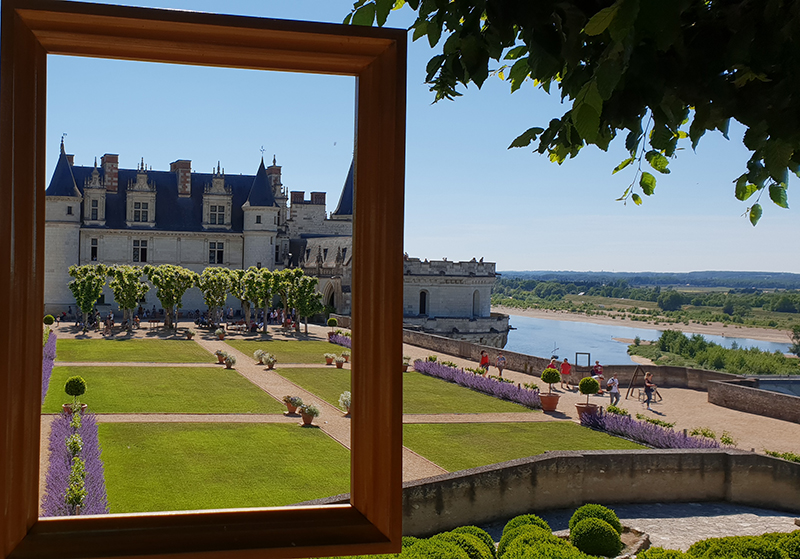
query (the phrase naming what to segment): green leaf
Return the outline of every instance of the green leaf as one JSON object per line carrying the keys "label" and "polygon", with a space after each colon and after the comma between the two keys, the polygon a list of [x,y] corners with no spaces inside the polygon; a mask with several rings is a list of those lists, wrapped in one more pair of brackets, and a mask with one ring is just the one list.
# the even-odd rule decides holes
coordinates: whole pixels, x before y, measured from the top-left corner
{"label": "green leaf", "polygon": [[622,201],[626,199],[631,189],[630,185],[617,200],[614,201]]}
{"label": "green leaf", "polygon": [[739,177],[736,182],[735,196],[738,200],[743,201],[747,200],[751,196],[757,191],[756,185],[748,183],[748,179],[746,174]]}
{"label": "green leaf", "polygon": [[631,130],[628,134],[626,138],[625,145],[627,150],[634,156],[637,151],[642,132],[640,127],[638,130]]}
{"label": "green leaf", "polygon": [[426,82],[430,82],[438,71],[445,59],[445,55],[437,55],[430,59],[426,67]]}
{"label": "green leaf", "polygon": [[527,46],[523,45],[520,45],[508,51],[504,57],[504,59],[509,60],[514,60],[519,58],[519,57],[527,52]]}
{"label": "green leaf", "polygon": [[374,3],[370,3],[362,6],[354,12],[352,19],[352,24],[366,26],[371,26],[375,18],[375,9],[376,7]]}
{"label": "green leaf", "polygon": [[642,200],[640,196],[638,194],[634,193],[631,196],[631,197],[633,201],[636,205],[640,205],[642,204]]}
{"label": "green leaf", "polygon": [[651,174],[647,172],[642,172],[640,180],[640,186],[645,194],[649,196],[652,195],[656,186],[656,181],[655,177]]}
{"label": "green leaf", "polygon": [[666,149],[669,142],[673,135],[667,126],[663,124],[655,124],[650,136],[650,145],[657,150]]}
{"label": "green leaf", "polygon": [[427,32],[429,44],[431,48],[435,46],[439,41],[441,37],[442,29],[442,24],[441,20],[437,21],[431,20],[427,28]]}
{"label": "green leaf", "polygon": [[344,18],[343,23],[344,25],[348,25],[351,23],[352,15],[354,14],[350,13]]}
{"label": "green leaf", "polygon": [[574,107],[578,107],[582,105],[587,105],[593,108],[598,115],[601,114],[603,105],[603,100],[599,93],[596,81],[592,80],[583,85],[574,102]]}
{"label": "green leaf", "polygon": [[609,29],[612,40],[619,42],[629,35],[639,12],[639,0],[622,0],[620,6],[617,16],[610,24]]}
{"label": "green leaf", "polygon": [[378,26],[382,27],[385,23],[389,13],[392,9],[395,0],[376,0],[376,18]]}
{"label": "green leaf", "polygon": [[587,23],[584,29],[584,31],[587,35],[592,36],[598,35],[604,32],[609,26],[614,19],[620,6],[619,1],[611,6],[605,8],[596,13]]}
{"label": "green leaf", "polygon": [[427,20],[417,20],[414,25],[414,32],[412,38],[413,41],[417,41],[421,37],[427,35],[427,30],[428,24]]}
{"label": "green leaf", "polygon": [[758,222],[762,215],[762,207],[757,203],[750,208],[749,217],[750,222],[754,227]]}
{"label": "green leaf", "polygon": [[594,78],[596,81],[599,94],[604,101],[608,100],[617,86],[622,75],[622,66],[621,62],[616,56],[602,61],[598,67]]}
{"label": "green leaf", "polygon": [[665,174],[669,174],[668,163],[669,165],[669,160],[659,152],[655,150],[651,150],[644,156],[653,169],[661,173]]}
{"label": "green leaf", "polygon": [[598,134],[600,122],[600,115],[591,105],[583,104],[577,110],[573,109],[572,114],[573,125],[583,139],[590,143],[594,141]]}
{"label": "green leaf", "polygon": [[511,93],[512,93],[519,89],[531,70],[528,64],[528,58],[524,57],[517,60],[510,70],[508,79],[511,81]]}
{"label": "green leaf", "polygon": [[765,166],[771,177],[778,182],[783,182],[786,172],[786,170],[793,153],[793,148],[791,144],[778,140],[768,140],[764,148],[764,160]]}
{"label": "green leaf", "polygon": [[612,175],[622,170],[628,166],[634,161],[634,157],[633,156],[621,162],[618,166],[613,169]]}
{"label": "green leaf", "polygon": [[544,128],[534,127],[529,129],[525,132],[516,138],[510,145],[508,149],[519,147],[523,147],[527,146],[536,139],[538,135],[544,132]]}
{"label": "green leaf", "polygon": [[787,209],[789,208],[788,203],[788,199],[787,190],[784,184],[779,183],[777,184],[773,184],[769,186],[769,194],[770,198],[774,203],[780,207]]}

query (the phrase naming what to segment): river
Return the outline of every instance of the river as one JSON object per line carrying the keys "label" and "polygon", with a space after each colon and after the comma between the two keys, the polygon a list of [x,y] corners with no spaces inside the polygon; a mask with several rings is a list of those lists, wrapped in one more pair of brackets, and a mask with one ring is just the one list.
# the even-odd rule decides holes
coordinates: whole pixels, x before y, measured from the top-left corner
{"label": "river", "polygon": [[[638,336],[643,340],[656,340],[662,331],[657,330],[583,322],[542,319],[516,315],[510,315],[510,324],[515,329],[510,331],[505,349],[516,352],[542,357],[556,355],[561,359],[566,358],[575,364],[576,352],[590,353],[589,357],[582,355],[578,357],[578,365],[584,365],[599,360],[602,365],[630,364],[631,360],[627,353],[627,344],[614,341],[614,338],[633,339]],[[735,342],[741,347],[757,347],[763,350],[788,352],[789,344],[740,338],[704,335],[707,340],[729,347]]]}

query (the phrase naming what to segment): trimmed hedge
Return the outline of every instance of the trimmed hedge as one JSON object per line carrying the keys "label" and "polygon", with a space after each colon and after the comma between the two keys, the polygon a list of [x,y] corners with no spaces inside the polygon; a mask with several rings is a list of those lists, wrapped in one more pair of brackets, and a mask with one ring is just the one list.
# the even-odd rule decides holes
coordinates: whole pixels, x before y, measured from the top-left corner
{"label": "trimmed hedge", "polygon": [[637,559],[685,559],[690,556],[679,550],[665,549],[660,547],[655,547],[647,549],[647,550],[637,554]]}
{"label": "trimmed hedge", "polygon": [[553,531],[547,522],[538,516],[533,514],[527,514],[515,517],[508,521],[503,530],[503,534],[510,530],[526,525],[532,525],[537,526],[550,532]]}
{"label": "trimmed hedge", "polygon": [[563,541],[556,537],[549,531],[537,526],[527,524],[509,530],[503,534],[498,545],[497,552],[498,559],[502,559],[507,550],[515,541],[519,540],[521,545],[529,545],[535,542],[542,541],[550,541],[556,544]]}
{"label": "trimmed hedge", "polygon": [[462,526],[450,531],[454,533],[466,533],[477,537],[486,544],[487,548],[491,550],[492,557],[496,557],[496,550],[495,543],[491,536],[484,530],[476,526]]}
{"label": "trimmed hedge", "polygon": [[589,503],[582,506],[577,509],[569,521],[569,526],[570,532],[582,520],[589,518],[598,518],[608,523],[615,529],[618,534],[622,534],[622,526],[618,517],[612,509],[598,504],[593,504]]}
{"label": "trimmed hedge", "polygon": [[402,556],[408,559],[470,559],[469,555],[460,547],[454,543],[433,537],[429,539],[418,542],[403,551]]}
{"label": "trimmed hedge", "polygon": [[592,555],[597,555],[613,557],[619,554],[623,547],[619,534],[613,526],[607,522],[599,518],[584,518],[578,522],[570,530],[570,542],[576,547],[583,552]]}
{"label": "trimmed hedge", "polygon": [[712,538],[698,542],[692,545],[686,553],[691,557],[701,559],[725,559],[733,557],[745,559],[789,559],[789,554],[782,547],[783,540],[770,536],[766,537],[746,536],[738,536],[718,538]]}
{"label": "trimmed hedge", "polygon": [[490,551],[481,539],[473,535],[465,533],[460,533],[446,532],[437,535],[432,538],[452,543],[456,545],[466,552],[470,559],[494,559],[494,549]]}

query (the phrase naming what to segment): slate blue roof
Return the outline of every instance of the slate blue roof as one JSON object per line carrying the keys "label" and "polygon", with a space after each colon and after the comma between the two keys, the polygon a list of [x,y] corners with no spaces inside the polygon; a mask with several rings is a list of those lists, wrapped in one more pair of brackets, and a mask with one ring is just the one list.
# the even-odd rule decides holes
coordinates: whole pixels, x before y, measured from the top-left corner
{"label": "slate blue roof", "polygon": [[249,202],[250,206],[267,207],[277,206],[272,189],[269,182],[263,160],[262,158],[259,168],[251,187],[247,201]]}
{"label": "slate blue roof", "polygon": [[62,141],[60,155],[56,167],[46,192],[46,196],[55,196],[78,197],[80,191],[76,187],[76,181],[73,175],[72,168],[66,155],[64,150],[64,146]]}
{"label": "slate blue roof", "polygon": [[354,178],[354,162],[352,161],[336,210],[333,213],[333,215],[342,216],[353,216],[353,200]]}

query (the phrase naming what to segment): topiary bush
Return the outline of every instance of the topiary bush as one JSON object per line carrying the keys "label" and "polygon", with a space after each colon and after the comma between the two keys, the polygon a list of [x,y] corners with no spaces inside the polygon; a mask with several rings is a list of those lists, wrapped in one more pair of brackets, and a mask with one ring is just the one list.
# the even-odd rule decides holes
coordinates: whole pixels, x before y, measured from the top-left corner
{"label": "topiary bush", "polygon": [[469,555],[462,549],[454,543],[440,539],[430,538],[416,543],[412,546],[404,550],[402,554],[405,559],[470,559]]}
{"label": "topiary bush", "polygon": [[517,540],[510,545],[504,556],[504,559],[593,559],[565,541],[560,539],[558,543],[548,540],[541,540],[530,543],[530,544]]}
{"label": "topiary bush", "polygon": [[689,556],[683,552],[678,550],[666,549],[659,547],[655,547],[647,549],[647,550],[637,554],[637,559],[687,559]]}
{"label": "topiary bush", "polygon": [[789,559],[800,559],[800,530],[796,530],[786,536],[778,542],[780,548],[787,553]]}
{"label": "topiary bush", "polygon": [[550,532],[552,532],[551,528],[548,523],[537,515],[529,514],[524,515],[520,515],[513,518],[507,522],[503,530],[503,534],[512,529],[525,525],[532,525],[540,527]]}
{"label": "topiary bush", "polygon": [[404,549],[412,546],[419,542],[425,540],[412,536],[402,536],[402,546]]}
{"label": "topiary bush", "polygon": [[788,555],[780,546],[780,542],[774,538],[770,538],[747,536],[734,536],[721,538],[712,538],[698,542],[692,545],[687,552],[688,556],[700,559],[727,559],[733,557],[744,559],[787,559]]}
{"label": "topiary bush", "polygon": [[51,315],[49,314],[44,317],[43,322],[44,324],[49,326],[53,324],[55,322],[55,318]]}
{"label": "topiary bush", "polygon": [[553,539],[551,538],[559,539],[551,532],[533,524],[526,524],[515,528],[511,529],[503,533],[497,548],[497,557],[502,558],[509,547],[513,542],[519,539],[523,542],[531,543],[535,541]]}
{"label": "topiary bush", "polygon": [[82,377],[78,376],[74,376],[69,378],[68,378],[65,384],[65,391],[67,395],[72,396],[76,405],[78,402],[77,398],[85,393],[86,389],[86,382]]}
{"label": "topiary bush", "polygon": [[338,321],[336,318],[332,317],[330,317],[327,321],[327,326],[334,328],[338,325]]}
{"label": "topiary bush", "polygon": [[473,535],[465,533],[445,532],[435,536],[431,539],[438,539],[453,543],[466,552],[470,559],[494,559],[494,548],[490,551],[481,539]]}
{"label": "topiary bush", "polygon": [[595,394],[599,391],[600,387],[599,382],[595,379],[591,377],[586,377],[581,379],[578,386],[580,393],[587,396],[587,403],[588,405],[589,396]]}
{"label": "topiary bush", "polygon": [[560,375],[559,371],[553,368],[545,368],[541,375],[541,380],[545,383],[549,385],[549,392],[552,393],[552,385],[560,381]]}
{"label": "topiary bush", "polygon": [[454,533],[466,533],[477,537],[491,550],[492,557],[496,557],[496,549],[494,540],[486,531],[476,526],[462,526],[450,531]]}
{"label": "topiary bush", "polygon": [[572,530],[577,523],[586,518],[598,518],[607,522],[616,530],[618,534],[622,534],[622,526],[616,513],[610,508],[597,504],[585,504],[577,509],[569,521],[569,529]]}
{"label": "topiary bush", "polygon": [[588,554],[610,557],[616,556],[623,548],[619,532],[609,523],[599,518],[590,517],[579,521],[570,530],[570,542],[581,551]]}

